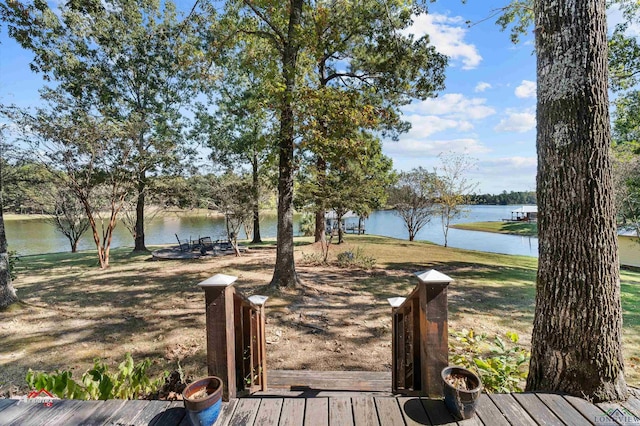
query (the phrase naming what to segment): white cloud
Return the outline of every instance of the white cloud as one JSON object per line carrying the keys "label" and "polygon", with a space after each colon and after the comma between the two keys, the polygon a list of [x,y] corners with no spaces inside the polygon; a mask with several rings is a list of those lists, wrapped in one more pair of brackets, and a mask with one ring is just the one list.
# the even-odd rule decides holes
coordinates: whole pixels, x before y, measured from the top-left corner
{"label": "white cloud", "polygon": [[532,81],[527,80],[523,80],[520,85],[516,87],[515,91],[515,95],[519,98],[532,98],[536,96],[536,83]]}
{"label": "white cloud", "polygon": [[495,194],[505,190],[511,190],[522,191],[535,190],[537,161],[535,157],[530,157],[514,156],[481,160],[478,164],[478,169],[471,173],[471,177],[477,180],[480,184],[479,193],[491,193]]}
{"label": "white cloud", "polygon": [[524,173],[533,171],[535,173],[537,165],[537,161],[536,157],[529,157],[515,156],[513,157],[507,157],[483,160],[479,164],[480,167],[487,172],[493,174],[502,174],[506,171],[520,171]]}
{"label": "white cloud", "polygon": [[521,112],[511,111],[507,110],[507,117],[502,119],[498,125],[494,129],[495,131],[502,132],[516,132],[523,133],[534,129],[536,125],[536,118],[534,113],[529,111]]}
{"label": "white cloud", "polygon": [[451,118],[466,120],[480,120],[496,113],[495,109],[485,104],[487,99],[481,98],[466,98],[464,95],[456,93],[449,93],[440,97],[427,99],[418,103],[412,104],[404,108],[405,111],[420,114],[427,114],[440,115]]}
{"label": "white cloud", "polygon": [[488,89],[492,88],[492,85],[486,82],[479,82],[476,86],[474,90],[476,92],[483,92]]}
{"label": "white cloud", "polygon": [[455,17],[439,14],[423,14],[418,16],[414,16],[414,22],[409,28],[403,31],[404,34],[411,33],[419,37],[428,34],[431,42],[439,52],[455,60],[461,60],[463,65],[462,68],[467,70],[476,68],[482,60],[482,59],[475,46],[464,41],[467,31],[464,25],[464,19],[459,16]]}
{"label": "white cloud", "polygon": [[414,158],[420,156],[430,156],[434,157],[443,152],[454,152],[474,154],[487,153],[489,150],[476,139],[470,138],[464,138],[445,140],[431,140],[408,137],[404,138],[397,142],[385,142],[384,149],[386,153],[405,157]]}
{"label": "white cloud", "polygon": [[424,115],[405,115],[405,119],[410,122],[412,127],[407,136],[410,137],[425,138],[433,134],[452,129],[463,131],[470,131],[473,129],[473,125],[469,122],[446,118],[430,115],[422,116]]}

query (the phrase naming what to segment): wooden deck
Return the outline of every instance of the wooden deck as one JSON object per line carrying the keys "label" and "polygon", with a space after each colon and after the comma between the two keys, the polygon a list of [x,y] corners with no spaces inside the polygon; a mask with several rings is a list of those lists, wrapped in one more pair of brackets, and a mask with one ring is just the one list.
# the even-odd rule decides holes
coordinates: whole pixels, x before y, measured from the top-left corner
{"label": "wooden deck", "polygon": [[[482,395],[475,418],[460,423],[453,420],[442,401],[423,398],[393,396],[384,389],[391,384],[389,375],[372,373],[342,372],[337,376],[332,373],[304,372],[273,372],[269,378],[274,382],[269,391],[226,402],[216,426],[285,425],[289,426],[380,425],[455,425],[464,426],[477,425],[496,426],[523,425],[527,426],[544,425],[595,425],[640,426],[640,400],[637,394],[627,402],[620,404],[592,404],[579,398],[554,394],[534,393]],[[0,425],[158,425],[188,425],[182,402],[152,401],[76,401],[68,400],[56,401],[52,407],[14,399],[0,399]],[[349,390],[348,382],[353,384]],[[326,382],[332,377],[331,383]]]}

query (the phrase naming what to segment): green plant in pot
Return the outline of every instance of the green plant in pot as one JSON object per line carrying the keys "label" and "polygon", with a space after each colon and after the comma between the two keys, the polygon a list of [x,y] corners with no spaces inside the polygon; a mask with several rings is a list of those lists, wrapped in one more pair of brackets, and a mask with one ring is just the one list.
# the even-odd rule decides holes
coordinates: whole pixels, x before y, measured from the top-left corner
{"label": "green plant in pot", "polygon": [[222,404],[222,393],[223,387],[221,379],[214,376],[210,376],[198,380],[188,385],[183,392],[183,398],[189,421],[192,426],[209,426],[213,425],[219,416]]}
{"label": "green plant in pot", "polygon": [[450,366],[443,369],[441,374],[444,384],[444,397],[446,406],[454,417],[459,420],[463,420],[468,419],[474,416],[478,399],[482,390],[482,384],[480,378],[475,374],[469,370],[461,367]]}

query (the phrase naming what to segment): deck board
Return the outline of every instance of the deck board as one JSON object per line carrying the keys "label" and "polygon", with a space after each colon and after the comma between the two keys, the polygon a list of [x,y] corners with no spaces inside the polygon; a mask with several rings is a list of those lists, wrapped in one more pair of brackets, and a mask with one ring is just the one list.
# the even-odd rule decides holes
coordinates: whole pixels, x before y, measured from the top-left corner
{"label": "deck board", "polygon": [[353,418],[355,426],[360,426],[379,425],[378,416],[376,410],[376,405],[372,397],[356,397],[351,399],[353,414]]}
{"label": "deck board", "polygon": [[502,413],[494,403],[485,393],[479,397],[478,404],[476,409],[476,413],[484,425],[499,426],[510,426],[510,424],[507,420]]}
{"label": "deck board", "polygon": [[283,403],[283,399],[273,399],[269,398],[267,399],[262,399],[258,410],[254,424],[256,426],[268,426],[277,425],[280,418],[280,414],[282,410]]}
{"label": "deck board", "polygon": [[563,422],[554,414],[552,410],[545,405],[534,393],[514,393],[513,396],[521,406],[522,406],[538,425],[549,426],[563,426]]}
{"label": "deck board", "polygon": [[[571,396],[564,396],[565,399],[578,411],[592,424],[595,424],[596,418],[603,418],[602,416],[607,414],[603,410],[587,401],[577,397]],[[613,420],[610,421],[613,423]]]}
{"label": "deck board", "polygon": [[374,399],[378,414],[379,421],[381,426],[404,426],[404,423],[402,414],[396,398],[376,397]]}
{"label": "deck board", "polygon": [[253,425],[257,415],[261,400],[252,398],[247,398],[243,399],[239,399],[233,414],[228,425],[233,426],[244,426]]}
{"label": "deck board", "polygon": [[415,397],[401,397],[397,399],[403,415],[403,418],[407,426],[430,425],[431,424],[423,405],[419,398]]}
{"label": "deck board", "polygon": [[562,395],[556,394],[539,393],[537,396],[546,406],[568,426],[583,426],[588,420],[567,401]]}
{"label": "deck board", "polygon": [[329,398],[313,398],[306,400],[305,416],[304,421],[304,426],[328,426],[329,422]]}
{"label": "deck board", "polygon": [[489,397],[512,425],[533,426],[538,426],[535,422],[522,407],[511,394],[491,394]]}
{"label": "deck board", "polygon": [[303,426],[304,422],[305,408],[305,400],[300,398],[286,398],[283,402],[279,425],[282,426]]}
{"label": "deck board", "polygon": [[361,392],[365,391],[376,392],[391,392],[391,372],[343,371],[319,371],[297,370],[275,370],[269,372],[269,389],[303,390],[312,389],[320,389],[324,391],[336,391]]}
{"label": "deck board", "polygon": [[431,399],[421,398],[421,401],[430,420],[431,424],[436,425],[457,426],[457,423],[454,417],[448,411],[443,400],[435,400]]}
{"label": "deck board", "polygon": [[329,400],[329,426],[353,426],[353,418],[350,398],[333,398]]}
{"label": "deck board", "polygon": [[186,414],[183,401],[171,401],[167,406],[164,412],[158,414],[150,421],[149,426],[173,426],[178,424],[182,421]]}
{"label": "deck board", "polygon": [[630,397],[628,401],[622,404],[622,405],[634,415],[639,418],[640,418],[640,399],[634,397]]}
{"label": "deck board", "polygon": [[0,399],[0,411],[1,411],[9,406],[17,403],[19,401],[15,399]]}

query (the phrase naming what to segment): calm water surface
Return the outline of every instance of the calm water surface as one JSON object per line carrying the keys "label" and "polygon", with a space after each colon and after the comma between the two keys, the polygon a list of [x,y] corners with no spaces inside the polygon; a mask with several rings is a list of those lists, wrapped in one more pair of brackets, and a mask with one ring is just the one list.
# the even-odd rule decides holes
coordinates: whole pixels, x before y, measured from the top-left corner
{"label": "calm water surface", "polygon": [[[9,250],[15,250],[21,255],[69,251],[70,247],[67,239],[45,220],[30,219],[5,221]],[[221,218],[168,216],[154,219],[146,226],[146,244],[151,245],[176,243],[175,233],[182,239],[196,239],[201,236],[209,236],[215,239],[226,235],[224,220]],[[449,246],[453,247],[497,253],[537,256],[538,238],[449,229]],[[391,211],[375,211],[365,222],[366,233],[403,239],[407,239],[408,235],[402,220]],[[511,216],[511,211],[521,206],[470,206],[466,216],[457,219],[454,223],[486,221],[497,221]],[[426,240],[443,245],[444,239],[440,219],[434,218],[416,236],[416,240]],[[115,230],[112,247],[133,246],[133,239],[125,227],[120,224]],[[276,234],[276,217],[272,215],[263,215],[261,223],[261,235],[265,238],[273,238]],[[79,250],[91,249],[95,248],[91,235],[88,231],[79,242]],[[295,217],[295,229],[297,233],[299,217]]]}

